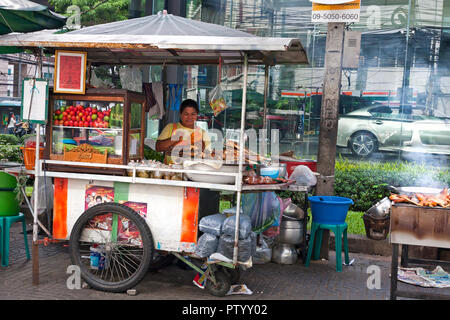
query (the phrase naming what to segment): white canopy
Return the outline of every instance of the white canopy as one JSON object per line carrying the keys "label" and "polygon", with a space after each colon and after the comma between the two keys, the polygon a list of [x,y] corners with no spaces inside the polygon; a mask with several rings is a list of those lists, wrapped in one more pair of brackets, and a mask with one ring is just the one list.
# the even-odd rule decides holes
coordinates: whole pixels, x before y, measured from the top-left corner
{"label": "white canopy", "polygon": [[14,33],[6,35],[0,37],[0,46],[35,47],[41,47],[52,50],[60,49],[67,50],[87,51],[89,61],[94,64],[179,64],[184,65],[217,64],[221,58],[224,64],[239,64],[243,62],[243,52],[248,53],[248,63],[269,65],[282,64],[303,64],[308,63],[307,57],[299,39],[291,38],[281,38],[259,37],[240,31],[222,26],[188,19],[160,12],[156,15],[149,16],[93,26],[70,32],[57,34],[54,30],[47,30],[23,34]]}

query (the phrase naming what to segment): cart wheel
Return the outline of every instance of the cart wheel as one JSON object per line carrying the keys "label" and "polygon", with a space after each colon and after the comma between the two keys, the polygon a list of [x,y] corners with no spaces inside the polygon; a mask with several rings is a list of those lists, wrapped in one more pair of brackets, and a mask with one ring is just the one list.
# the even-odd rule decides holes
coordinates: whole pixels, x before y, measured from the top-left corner
{"label": "cart wheel", "polygon": [[153,254],[153,256],[149,266],[149,270],[152,271],[156,271],[172,264],[176,258],[175,257],[175,256],[169,253],[166,253],[155,250]]}
{"label": "cart wheel", "polygon": [[84,212],[76,222],[72,230],[69,244],[72,263],[79,266],[82,278],[92,287],[99,290],[111,292],[124,292],[139,283],[146,274],[154,251],[152,235],[146,221],[132,209],[123,205],[111,202],[97,205]]}
{"label": "cart wheel", "polygon": [[237,266],[234,268],[230,268],[222,266],[222,270],[225,274],[230,279],[230,283],[231,285],[238,284],[238,283],[240,280],[241,275],[241,271],[239,266]]}
{"label": "cart wheel", "polygon": [[231,286],[230,280],[228,276],[222,271],[219,270],[214,272],[214,276],[216,281],[215,285],[212,280],[208,279],[206,281],[205,287],[212,295],[220,297],[225,296],[225,295],[229,290]]}

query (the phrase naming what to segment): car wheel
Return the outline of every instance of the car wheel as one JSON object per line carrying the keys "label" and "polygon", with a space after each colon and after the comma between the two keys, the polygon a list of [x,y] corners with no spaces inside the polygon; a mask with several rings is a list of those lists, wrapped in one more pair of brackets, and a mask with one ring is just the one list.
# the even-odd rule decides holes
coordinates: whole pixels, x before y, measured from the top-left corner
{"label": "car wheel", "polygon": [[350,142],[350,148],[352,153],[357,156],[362,157],[366,157],[370,155],[377,150],[377,145],[378,145],[376,137],[372,133],[364,131],[361,131],[356,133],[351,137]]}

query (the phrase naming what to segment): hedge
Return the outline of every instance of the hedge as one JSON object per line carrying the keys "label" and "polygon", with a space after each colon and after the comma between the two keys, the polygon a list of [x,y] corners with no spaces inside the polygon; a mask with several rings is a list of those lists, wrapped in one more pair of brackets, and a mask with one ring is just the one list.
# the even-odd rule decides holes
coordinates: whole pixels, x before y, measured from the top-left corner
{"label": "hedge", "polygon": [[[386,186],[413,186],[443,188],[448,186],[450,182],[450,169],[405,162],[396,162],[384,163],[364,161],[353,161],[340,159],[336,161],[335,170],[335,175],[334,194],[338,196],[351,198],[355,203],[349,210],[366,212],[370,207],[383,198],[391,194]],[[284,191],[278,193],[282,198],[290,197],[295,204],[303,206],[304,200],[304,194]]]}
{"label": "hedge", "polygon": [[0,160],[6,159],[12,162],[23,162],[22,157],[23,159],[22,152],[20,149],[21,145],[21,139],[14,135],[8,134],[0,134]]}

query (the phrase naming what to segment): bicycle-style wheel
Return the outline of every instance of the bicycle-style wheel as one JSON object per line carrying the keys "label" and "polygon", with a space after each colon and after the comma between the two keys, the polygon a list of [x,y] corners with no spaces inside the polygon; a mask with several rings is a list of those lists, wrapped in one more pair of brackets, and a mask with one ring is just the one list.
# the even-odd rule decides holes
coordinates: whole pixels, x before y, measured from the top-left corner
{"label": "bicycle-style wheel", "polygon": [[117,203],[103,203],[90,208],[82,214],[73,227],[70,238],[70,254],[72,263],[79,266],[82,278],[92,287],[99,290],[110,292],[123,292],[131,288],[141,281],[148,269],[153,253],[153,239],[149,228],[145,220],[131,208]]}

